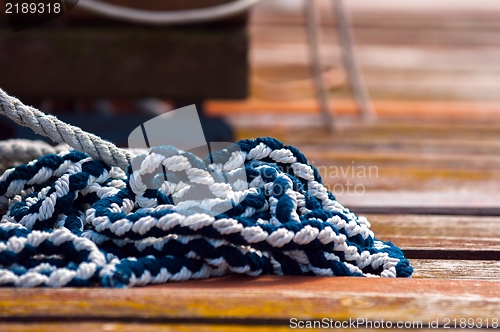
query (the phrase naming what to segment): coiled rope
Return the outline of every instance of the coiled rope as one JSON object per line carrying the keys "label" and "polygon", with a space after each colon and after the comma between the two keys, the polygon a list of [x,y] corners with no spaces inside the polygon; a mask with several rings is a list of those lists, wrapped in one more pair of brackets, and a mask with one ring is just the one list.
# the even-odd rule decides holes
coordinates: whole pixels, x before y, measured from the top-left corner
{"label": "coiled rope", "polygon": [[[253,275],[268,274],[344,276],[410,277],[413,271],[401,250],[390,243],[375,239],[366,218],[357,216],[339,203],[323,184],[319,173],[299,150],[270,137],[238,141],[239,151],[220,150],[204,161],[187,152],[170,147],[156,147],[132,160],[140,166],[133,171],[130,162],[134,156],[130,152],[25,105],[0,89],[1,112],[13,120],[57,141],[66,143],[77,150],[48,154],[30,162],[5,171],[0,178],[0,207],[4,212],[0,225],[0,285],[23,287],[48,286],[93,286],[122,287],[211,277],[232,273]],[[187,207],[174,206],[172,196],[190,196],[190,190],[206,190],[212,197]],[[159,165],[170,176],[188,178],[197,185],[192,186],[161,180],[153,190],[144,184],[148,181],[157,181],[159,177],[151,177]],[[230,185],[224,180],[242,169],[247,173],[248,186]],[[221,204],[231,206],[226,212],[214,216],[209,211]]]}

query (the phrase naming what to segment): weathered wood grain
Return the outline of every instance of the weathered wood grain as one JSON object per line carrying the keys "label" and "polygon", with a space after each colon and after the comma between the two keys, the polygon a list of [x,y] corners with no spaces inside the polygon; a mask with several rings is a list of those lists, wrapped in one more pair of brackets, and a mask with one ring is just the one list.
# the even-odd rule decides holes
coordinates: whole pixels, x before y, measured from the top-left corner
{"label": "weathered wood grain", "polygon": [[[327,153],[347,153],[356,154],[361,157],[378,153],[387,153],[389,157],[394,156],[402,157],[409,156],[413,153],[420,153],[422,157],[427,159],[435,156],[436,160],[448,159],[453,156],[463,156],[472,155],[476,158],[496,157],[500,147],[500,127],[494,120],[489,123],[475,122],[451,122],[447,124],[443,122],[401,119],[381,119],[375,123],[369,124],[363,124],[358,121],[346,122],[340,121],[334,133],[318,132],[318,128],[304,127],[291,132],[285,124],[275,126],[274,131],[278,138],[307,150],[316,153],[322,150]],[[269,134],[270,128],[265,126],[265,120],[262,126],[252,127],[252,122],[248,123],[248,127],[239,128],[242,134],[259,136]],[[209,102],[206,107],[213,114],[221,114],[230,115],[229,109],[212,112],[220,106],[224,107],[225,103]],[[268,108],[263,104],[260,118],[258,110],[251,110],[256,118],[255,121],[263,120],[264,114],[272,112],[272,108]],[[266,118],[272,124],[279,119],[279,115],[266,114]],[[412,114],[412,107],[408,104],[406,115],[411,118]],[[236,114],[240,111],[236,106],[231,114]],[[292,113],[287,115],[292,118]],[[442,107],[447,108],[443,103]]]}
{"label": "weathered wood grain", "polygon": [[269,326],[253,325],[217,324],[192,324],[188,323],[184,324],[145,323],[144,322],[130,323],[114,322],[70,322],[48,323],[39,323],[41,322],[22,324],[24,323],[0,323],[0,330],[3,332],[20,332],[24,331],[49,332],[56,331],[60,332],[81,331],[113,331],[128,332],[132,331],[151,332],[161,331],[166,332],[234,332],[247,332],[254,331],[258,332],[273,331],[281,332],[290,331],[289,327],[282,325],[273,325]]}
{"label": "weathered wood grain", "polygon": [[303,149],[309,160],[318,163],[334,162],[339,165],[347,164],[355,167],[359,165],[373,165],[379,167],[388,167],[396,165],[401,167],[428,168],[433,168],[491,170],[497,170],[500,163],[500,157],[495,155],[475,155],[472,159],[470,154],[432,153],[410,153],[403,151],[386,151],[382,152],[366,150],[364,151],[351,151],[336,149],[332,149],[326,150],[321,147],[314,147],[310,146]]}
{"label": "weathered wood grain", "polygon": [[59,321],[72,318],[76,321],[102,319],[113,321],[154,321],[185,320],[191,322],[230,319],[240,324],[259,323],[286,324],[292,316],[301,319],[319,319],[326,317],[337,320],[362,317],[367,319],[402,320],[422,320],[466,317],[481,318],[498,318],[498,307],[500,303],[500,283],[492,281],[409,279],[375,279],[340,277],[278,277],[268,276],[260,277],[228,276],[213,279],[123,290],[111,289],[101,289],[95,292],[84,289],[5,289],[0,292],[0,319],[23,322],[40,320]]}
{"label": "weathered wood grain", "polygon": [[[422,215],[451,215],[464,216],[462,215],[471,216],[496,216],[500,215],[500,207],[495,207],[487,206],[483,207],[459,206],[444,206],[440,207],[436,206],[420,206],[416,205],[402,206],[393,206],[385,204],[380,204],[383,206],[367,206],[359,203],[355,205],[344,204],[357,213],[365,214],[368,213],[375,213],[397,215],[405,214]],[[449,198],[455,198],[451,194]],[[344,203],[350,203],[344,201]]]}
{"label": "weathered wood grain", "polygon": [[[256,325],[209,324],[161,324],[139,323],[122,323],[118,322],[100,323],[74,323],[69,322],[65,323],[40,323],[30,324],[12,323],[0,324],[0,330],[4,332],[39,331],[41,332],[46,331],[58,331],[62,332],[71,331],[137,331],[146,332],[153,331],[186,332],[219,332],[248,332],[252,331],[261,332],[281,332],[290,331],[290,327],[285,324],[279,325],[270,325],[266,326]],[[426,332],[436,331],[436,328],[419,328],[419,331]],[[363,331],[375,332],[376,331],[388,331],[385,329],[373,329],[363,328]],[[468,329],[468,331],[475,332],[482,331],[479,329]],[[334,330],[324,328],[323,330]]]}
{"label": "weathered wood grain", "polygon": [[[401,105],[401,114],[406,113],[406,118],[390,119],[380,119],[372,123],[365,123],[352,119],[341,121],[337,131],[328,135],[326,134],[311,136],[318,133],[317,128],[304,128],[297,132],[279,132],[280,135],[289,135],[289,139],[299,142],[324,144],[329,143],[333,145],[336,140],[347,141],[361,139],[385,140],[390,139],[402,139],[404,143],[413,140],[421,140],[438,139],[446,142],[474,140],[478,142],[485,139],[488,145],[495,139],[500,138],[500,123],[495,121],[483,122],[475,118],[467,121],[436,121],[421,119],[417,121],[412,118],[412,114],[417,113],[419,108],[431,110],[435,107],[435,112],[448,109],[450,115],[455,113],[453,109],[456,106],[464,111],[475,112],[474,104],[465,102],[457,103],[453,102],[415,101],[386,101],[396,107]],[[269,102],[270,103],[249,101],[248,109],[257,114],[280,112],[279,103]],[[308,105],[313,106],[308,101],[298,102],[283,102],[281,112],[290,115],[299,115]],[[221,114],[229,115],[223,111],[229,111],[229,106],[235,106],[232,114],[243,114],[243,110],[237,107],[238,102],[223,102],[213,101],[206,104],[208,111],[213,110],[216,115],[217,111],[212,109],[219,103]],[[492,116],[500,109],[500,105],[496,103],[487,103],[483,106],[491,105],[490,111]],[[257,132],[268,128],[250,128]],[[338,100],[340,107],[347,100]],[[290,106],[289,112],[287,106]]]}
{"label": "weathered wood grain", "polygon": [[371,228],[377,235],[387,237],[407,236],[435,238],[444,238],[444,237],[465,239],[474,239],[481,238],[487,240],[495,240],[500,239],[500,217],[456,216],[414,215],[385,215],[365,214],[371,224]]}
{"label": "weathered wood grain", "polygon": [[[337,135],[333,137],[326,136],[320,136],[315,139],[310,136],[306,137],[306,133],[301,133],[296,141],[305,146],[312,143],[316,148],[347,150],[353,152],[357,151],[386,152],[386,151],[395,152],[402,150],[406,152],[428,154],[437,153],[481,155],[496,154],[500,153],[500,142],[498,139],[486,137],[482,139],[472,138],[468,139],[456,138],[443,138],[439,139],[435,138],[423,137],[418,138],[409,136],[400,137],[396,140],[381,135],[371,138],[365,133],[361,135]],[[460,128],[454,128],[455,131]]]}
{"label": "weathered wood grain", "polygon": [[[381,98],[374,96],[373,101],[377,114],[380,118],[396,119],[445,120],[483,122],[498,123],[500,106],[498,102],[481,100],[471,101],[407,100]],[[313,117],[319,113],[318,105],[314,99],[287,100],[273,101],[251,98],[243,102],[214,100],[207,103],[207,109],[211,115],[235,115],[242,116],[249,113],[256,115],[277,114],[297,115],[308,114]],[[331,111],[340,116],[352,116],[358,113],[352,100],[342,98],[332,98],[330,103],[332,107]],[[268,122],[267,126],[275,125]]]}
{"label": "weathered wood grain", "polygon": [[391,241],[402,249],[408,258],[425,259],[488,260],[500,260],[500,232],[498,231],[500,223],[500,217],[462,216],[411,215],[366,215],[372,226],[372,229],[378,238],[387,241]]}
{"label": "weathered wood grain", "polygon": [[[391,213],[409,213],[413,211],[401,207],[427,207],[428,201],[434,201],[433,208],[439,205],[459,207],[454,213],[473,213],[478,200],[484,201],[483,207],[498,207],[499,189],[500,175],[498,155],[500,138],[500,128],[497,123],[460,122],[383,120],[372,124],[362,124],[358,122],[340,124],[334,134],[323,133],[315,126],[294,128],[291,122],[286,123],[287,119],[294,119],[293,115],[288,117],[263,115],[259,123],[257,115],[245,118],[249,121],[240,121],[238,133],[239,138],[265,136],[274,136],[286,143],[298,147],[318,169],[329,189],[335,193],[344,205],[375,208],[363,212],[389,213],[388,207],[396,207]],[[348,182],[351,186],[360,185],[364,195],[345,196]],[[419,213],[453,213],[426,209]],[[481,214],[497,214],[497,210],[489,210]],[[416,197],[400,194],[411,191]],[[367,172],[358,174],[359,167]],[[295,123],[300,126],[300,116]],[[376,208],[383,205],[383,209]]]}
{"label": "weathered wood grain", "polygon": [[487,261],[473,260],[452,260],[410,259],[411,265],[413,266],[414,270],[413,278],[440,279],[466,279],[500,281],[500,262],[491,260]]}
{"label": "weathered wood grain", "polygon": [[[460,8],[458,3],[443,3],[437,8],[425,2],[405,8],[397,3],[351,3],[347,4],[352,15],[360,62],[371,96],[376,99],[401,99],[476,100],[489,100],[498,102],[498,58],[500,51],[498,8],[491,2],[479,2]],[[299,64],[305,67],[307,60],[303,29],[304,17],[299,7],[291,5],[273,6],[269,4],[262,4],[252,17],[251,33],[253,42],[252,57],[253,66],[260,77],[276,79],[275,70],[281,68],[281,77],[294,78],[303,77]],[[331,2],[323,1],[322,22],[324,22],[322,53],[324,59],[341,71],[339,45],[335,29]],[[336,89],[331,93],[338,98],[349,96],[346,89]],[[293,58],[287,55],[293,53]]]}
{"label": "weathered wood grain", "polygon": [[[434,215],[453,216],[500,216],[499,192],[494,190],[481,192],[464,190],[456,191],[451,190],[447,191],[434,191],[414,192],[406,190],[394,191],[371,190],[364,192],[362,187],[355,187],[351,183],[350,192],[342,192],[341,187],[342,181],[337,181],[338,183],[334,185],[327,181],[327,187],[337,191],[337,198],[342,204],[358,214],[384,214],[391,215],[398,219],[398,215],[403,215],[411,220],[413,220],[411,215],[428,215],[424,218]],[[425,181],[431,181],[435,178],[428,176]],[[356,180],[357,186],[360,183],[367,183]],[[461,181],[459,185],[463,186],[465,181]],[[479,227],[484,235],[486,231]],[[477,227],[472,224],[467,227]],[[402,180],[400,184],[406,184]]]}

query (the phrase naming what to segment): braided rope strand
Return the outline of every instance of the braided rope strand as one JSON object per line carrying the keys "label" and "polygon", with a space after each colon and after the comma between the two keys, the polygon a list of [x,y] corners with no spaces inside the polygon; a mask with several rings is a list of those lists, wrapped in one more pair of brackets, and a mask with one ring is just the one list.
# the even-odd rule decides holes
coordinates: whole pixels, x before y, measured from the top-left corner
{"label": "braided rope strand", "polygon": [[[170,148],[170,155],[160,155],[155,148],[142,158],[142,167],[134,171],[130,167],[126,174],[116,167],[111,167],[80,152],[68,151],[52,154],[5,172],[0,178],[0,196],[8,207],[0,225],[0,285],[12,285],[22,287],[47,286],[53,287],[101,285],[111,287],[123,287],[218,276],[229,273],[259,274],[328,275],[402,277],[412,276],[412,269],[402,252],[392,244],[376,240],[367,220],[354,214],[340,204],[324,186],[318,172],[297,149],[269,137],[237,142],[240,150],[218,168],[234,171],[235,159],[242,159],[250,184],[245,188],[217,191],[218,197],[185,209],[173,205],[170,195],[186,195],[190,191],[167,181],[156,190],[144,190],[142,179],[159,163],[167,165],[166,171],[196,175],[200,186],[212,187],[218,172],[198,172],[203,162],[187,158],[185,152]],[[230,210],[215,216],[205,212],[216,204],[224,204],[235,199],[235,195],[245,195],[244,199]],[[219,155],[212,160],[221,160]]]}
{"label": "braided rope strand", "polygon": [[22,163],[26,163],[34,159],[37,159],[47,154],[53,154],[70,149],[66,144],[60,144],[56,146],[52,146],[43,141],[35,141],[20,139],[9,139],[11,140],[0,141],[0,163],[6,163],[15,162]]}
{"label": "braided rope strand", "polygon": [[54,116],[46,114],[32,107],[25,105],[16,98],[8,95],[4,90],[0,89],[0,114],[4,115],[15,122],[20,125],[28,127],[38,134],[48,137],[55,142],[59,143],[64,142],[76,150],[84,152],[93,158],[104,161],[107,165],[117,166],[124,170],[127,168],[133,156],[127,150],[118,148],[113,144],[104,140],[97,136],[86,132],[79,128],[65,123]]}

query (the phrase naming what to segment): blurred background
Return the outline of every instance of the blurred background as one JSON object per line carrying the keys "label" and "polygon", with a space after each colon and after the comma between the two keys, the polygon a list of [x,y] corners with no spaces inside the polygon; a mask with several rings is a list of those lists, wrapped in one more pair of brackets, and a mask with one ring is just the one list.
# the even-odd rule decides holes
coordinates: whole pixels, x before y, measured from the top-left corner
{"label": "blurred background", "polygon": [[[306,0],[262,0],[248,11],[209,23],[161,27],[115,20],[77,8],[42,26],[15,33],[10,30],[6,18],[2,17],[0,35],[0,86],[28,103],[123,146],[129,133],[140,124],[170,109],[193,103],[197,104],[207,141],[232,140],[272,135],[287,144],[297,146],[321,172],[329,188],[342,204],[362,212],[381,212],[398,209],[445,208],[447,212],[464,207],[500,209],[500,2],[495,0],[442,0],[438,1],[350,0],[344,2],[345,12],[351,19],[354,51],[374,115],[369,119],[362,117],[349,85],[333,0],[316,0],[319,64],[333,130],[328,130],[314,78],[314,66],[308,39]],[[191,0],[137,2],[122,0],[109,0],[114,4],[152,10],[183,10],[223,4],[230,0],[195,1]],[[28,130],[15,127],[2,118],[2,138],[34,136]]]}

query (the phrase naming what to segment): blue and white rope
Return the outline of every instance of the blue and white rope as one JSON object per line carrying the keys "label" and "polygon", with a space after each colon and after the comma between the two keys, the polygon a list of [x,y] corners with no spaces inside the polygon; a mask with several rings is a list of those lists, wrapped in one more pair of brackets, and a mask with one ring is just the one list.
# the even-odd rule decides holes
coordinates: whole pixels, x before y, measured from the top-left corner
{"label": "blue and white rope", "polygon": [[[234,273],[253,275],[268,274],[344,276],[410,277],[413,271],[401,250],[390,243],[375,239],[369,223],[364,217],[359,217],[341,205],[325,187],[318,172],[296,148],[284,145],[274,138],[260,138],[253,140],[244,140],[237,143],[241,151],[221,151],[211,157],[215,163],[210,166],[189,153],[170,147],[156,147],[133,162],[141,163],[139,168],[125,172],[78,151],[65,151],[44,156],[27,164],[7,170],[0,178],[0,207],[4,212],[0,225],[0,285],[24,287],[47,286],[53,287],[97,285],[119,287],[195,279]],[[166,173],[184,174],[197,187],[162,180],[153,191],[143,182],[162,165]],[[204,189],[213,196],[201,202],[187,199],[177,205],[173,205],[173,195],[189,197],[190,191]],[[242,164],[249,183],[230,185],[225,182],[221,172],[229,176],[241,170]],[[228,211],[217,215],[211,213],[218,206],[233,206]]]}

